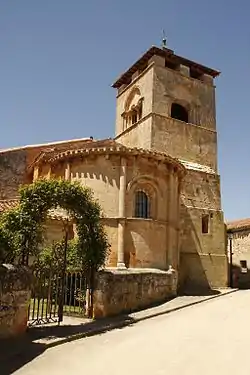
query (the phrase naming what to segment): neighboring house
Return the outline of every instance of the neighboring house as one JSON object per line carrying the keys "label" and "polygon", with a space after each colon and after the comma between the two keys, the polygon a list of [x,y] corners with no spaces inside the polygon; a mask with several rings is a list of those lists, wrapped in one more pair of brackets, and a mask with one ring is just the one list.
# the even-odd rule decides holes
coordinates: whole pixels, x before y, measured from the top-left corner
{"label": "neighboring house", "polygon": [[232,248],[232,279],[234,287],[246,288],[250,288],[250,218],[236,221],[228,222],[227,224],[228,244],[230,247],[230,241],[232,241],[231,250]]}
{"label": "neighboring house", "polygon": [[[219,75],[219,72],[179,56],[167,48],[152,47],[112,85],[117,91],[116,134],[114,139],[99,140],[85,139],[0,151],[0,207],[8,207],[17,196],[19,184],[29,183],[42,177],[49,178],[63,178],[83,184],[92,188],[104,211],[104,222],[111,245],[111,253],[106,265],[120,268],[135,267],[167,269],[171,266],[177,271],[180,287],[191,289],[227,286],[228,275],[223,212],[221,208],[220,183],[217,167],[217,143],[214,78]],[[52,220],[48,225],[47,237],[53,239],[57,238],[61,232],[60,220]]]}

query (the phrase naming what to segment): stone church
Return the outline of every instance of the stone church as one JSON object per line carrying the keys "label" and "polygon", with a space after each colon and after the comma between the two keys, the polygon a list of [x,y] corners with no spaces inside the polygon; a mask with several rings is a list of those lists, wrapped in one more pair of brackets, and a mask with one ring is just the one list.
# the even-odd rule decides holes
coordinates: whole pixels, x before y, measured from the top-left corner
{"label": "stone church", "polygon": [[[115,139],[95,140],[90,138],[30,146],[0,151],[0,211],[7,210],[17,204],[19,186],[24,183],[30,183],[40,178],[63,178],[73,181],[79,181],[93,190],[102,207],[104,215],[103,221],[111,244],[111,252],[106,266],[121,268],[137,268],[168,270],[173,268],[177,272],[179,288],[188,288],[227,287],[227,261],[223,212],[221,208],[220,181],[217,166],[217,142],[214,79],[218,76],[219,72],[177,55],[172,50],[153,46],[113,83],[113,88],[117,90]],[[49,217],[47,235],[49,240],[60,238],[61,233],[60,214]]]}

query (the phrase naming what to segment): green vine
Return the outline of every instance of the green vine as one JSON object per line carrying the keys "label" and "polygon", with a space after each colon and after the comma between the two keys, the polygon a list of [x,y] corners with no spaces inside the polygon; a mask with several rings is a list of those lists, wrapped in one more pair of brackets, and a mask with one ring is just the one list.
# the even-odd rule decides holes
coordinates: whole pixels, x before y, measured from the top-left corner
{"label": "green vine", "polygon": [[80,184],[62,180],[38,180],[32,184],[25,186],[20,189],[20,203],[17,208],[9,211],[1,217],[0,230],[0,257],[6,257],[6,253],[9,254],[11,248],[11,256],[17,258],[23,263],[27,263],[29,256],[34,256],[38,258],[43,240],[44,225],[50,209],[62,208],[66,210],[70,218],[76,224],[77,238],[74,244],[74,251],[79,261],[79,265],[82,270],[91,274],[104,265],[109,248],[107,236],[101,223],[101,210],[99,205],[93,198],[92,192],[89,188],[83,187]]}

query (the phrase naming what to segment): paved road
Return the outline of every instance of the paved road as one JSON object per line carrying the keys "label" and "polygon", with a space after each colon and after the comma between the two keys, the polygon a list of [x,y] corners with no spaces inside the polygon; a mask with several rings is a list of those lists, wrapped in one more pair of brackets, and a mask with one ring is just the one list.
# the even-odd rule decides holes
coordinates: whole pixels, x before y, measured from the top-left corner
{"label": "paved road", "polygon": [[75,341],[47,350],[41,355],[14,373],[20,375],[61,375],[68,374],[115,375],[158,375],[162,374],[173,375],[223,374],[228,375],[233,374],[250,375],[250,351],[249,347],[250,329],[250,291],[241,291],[225,296],[163,316],[144,321],[133,326],[115,330],[104,334]]}

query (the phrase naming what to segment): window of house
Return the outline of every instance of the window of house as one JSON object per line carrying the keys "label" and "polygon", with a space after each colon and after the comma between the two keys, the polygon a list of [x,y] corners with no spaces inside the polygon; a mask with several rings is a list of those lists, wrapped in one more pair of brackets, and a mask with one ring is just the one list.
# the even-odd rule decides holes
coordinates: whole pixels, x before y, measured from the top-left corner
{"label": "window of house", "polygon": [[173,103],[171,107],[171,117],[184,122],[188,123],[188,111],[181,105],[177,103]]}
{"label": "window of house", "polygon": [[241,260],[240,263],[241,268],[243,269],[247,269],[247,261],[245,260]]}
{"label": "window of house", "polygon": [[145,192],[141,191],[137,191],[135,195],[135,213],[134,213],[136,218],[149,218],[150,216],[150,200],[148,196]]}
{"label": "window of house", "polygon": [[202,218],[202,233],[205,234],[209,233],[209,215],[203,215]]}

